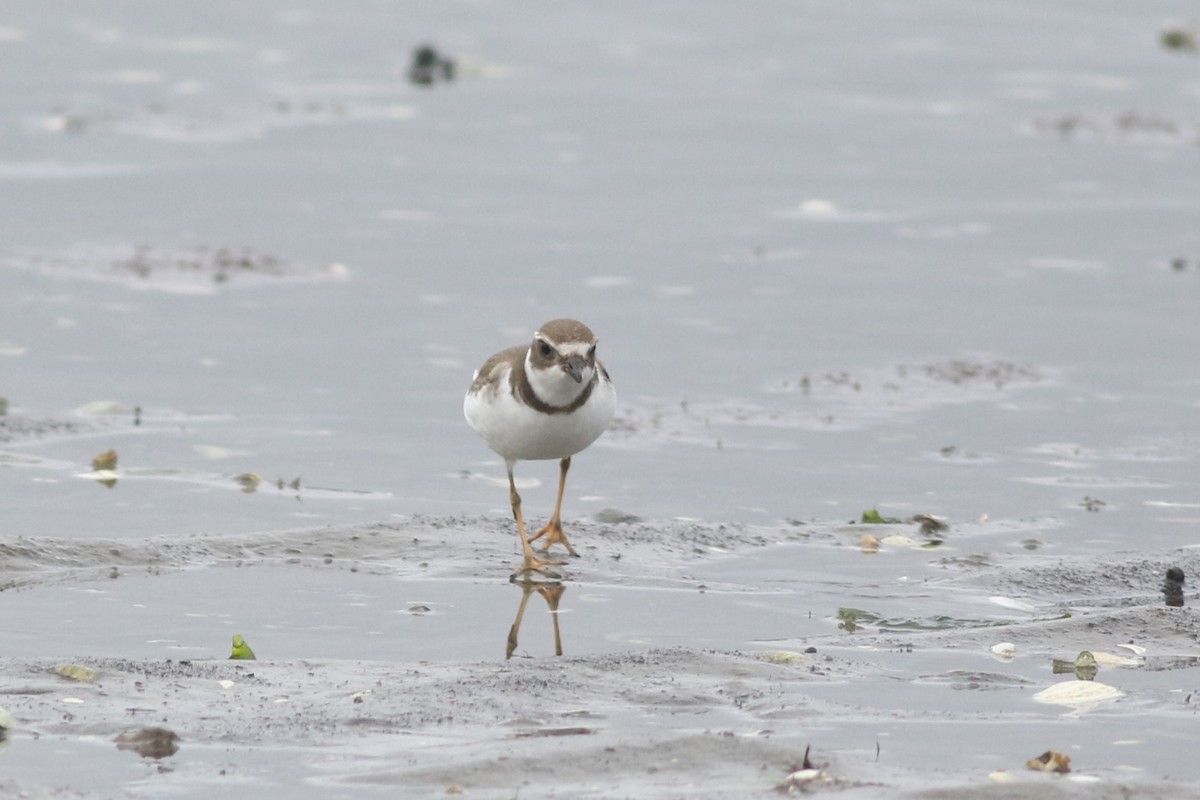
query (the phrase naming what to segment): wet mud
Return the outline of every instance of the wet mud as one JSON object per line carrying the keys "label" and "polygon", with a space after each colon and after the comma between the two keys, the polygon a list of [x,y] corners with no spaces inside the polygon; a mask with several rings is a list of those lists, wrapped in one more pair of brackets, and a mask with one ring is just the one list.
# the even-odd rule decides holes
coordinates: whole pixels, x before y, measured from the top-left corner
{"label": "wet mud", "polygon": [[[710,6],[442,4],[419,21],[398,4],[300,8],[276,4],[64,4],[60,15],[18,5],[0,27],[3,116],[6,243],[0,255],[0,479],[0,796],[45,798],[617,797],[1106,798],[1198,797],[1197,424],[1195,124],[1178,100],[1194,96],[1195,25],[1111,0],[1056,14],[1017,3],[897,6],[868,25],[850,4],[750,6],[738,15]],[[527,334],[550,306],[593,323],[623,400],[612,430],[574,465],[565,508],[576,548],[560,583],[512,584],[519,557],[502,466],[463,426],[459,405],[481,342]],[[554,465],[522,464],[520,488],[535,526],[553,505]]]}
{"label": "wet mud", "polygon": [[[511,585],[506,576],[518,559],[510,521],[491,517],[426,517],[364,527],[136,541],[7,540],[0,555],[9,582],[2,596],[16,614],[27,603],[51,603],[68,618],[101,604],[93,634],[42,630],[39,646],[59,658],[2,657],[0,702],[16,720],[1,757],[16,767],[8,788],[85,797],[134,797],[228,785],[306,797],[392,789],[428,795],[463,792],[484,797],[635,794],[652,797],[725,797],[820,789],[864,797],[937,797],[941,787],[972,797],[1189,796],[1197,776],[1163,742],[1190,740],[1200,682],[1199,623],[1191,607],[1168,608],[1159,589],[1168,568],[1193,575],[1200,562],[1194,550],[1069,560],[1022,549],[996,558],[950,557],[897,532],[868,555],[855,538],[864,527],[919,531],[919,524],[866,526],[835,522],[765,527],[678,522],[574,523],[571,533],[582,553],[564,584]],[[227,660],[228,637],[197,628],[178,638],[178,658],[95,655],[122,649],[155,651],[153,622],[135,609],[185,595],[192,610],[213,612],[221,603],[202,590],[256,604],[253,585],[283,594],[315,583],[323,600],[324,647],[301,622],[257,629],[244,613],[219,627],[244,633],[260,660]],[[620,638],[643,622],[649,631],[684,623],[678,609],[707,604],[712,647],[655,644],[664,636]],[[839,579],[760,569],[785,554],[813,561],[813,570],[856,576],[855,601],[865,608],[852,632],[839,622]],[[105,789],[86,777],[64,777],[58,762],[77,747],[89,747],[94,762],[126,766]],[[997,522],[948,532],[945,548],[969,548],[973,537],[1025,538],[1027,524]],[[1048,748],[1072,754],[1069,776],[1034,775],[1022,764]],[[1095,651],[1100,668],[1087,682],[1050,668],[1082,650]],[[471,651],[485,617],[493,631],[485,648]],[[84,667],[76,681],[54,672],[66,662]],[[477,656],[451,656],[455,638]],[[128,639],[112,638],[113,627],[135,628]],[[344,605],[336,587],[350,588],[355,602]],[[901,611],[915,603],[925,614],[907,619]],[[814,772],[800,767],[810,745]],[[119,603],[121,585],[136,589]],[[480,604],[504,606],[489,616]]]}
{"label": "wet mud", "polygon": [[337,263],[318,265],[300,263],[245,247],[219,247],[165,248],[142,245],[80,245],[62,252],[30,252],[10,255],[0,260],[0,264],[13,268],[30,270],[50,277],[113,282],[135,289],[185,294],[210,294],[227,284],[335,281],[345,279],[349,273],[348,267]]}
{"label": "wet mud", "polygon": [[1008,402],[1018,391],[1051,383],[1046,369],[994,358],[966,358],[926,364],[899,364],[853,371],[841,370],[774,378],[763,387],[771,404],[710,398],[634,398],[623,403],[604,441],[615,446],[645,448],[667,444],[694,444],[741,447],[772,447],[779,443],[757,444],[748,432],[787,429],[815,431],[847,431],[896,422],[897,418],[927,412],[947,405]]}

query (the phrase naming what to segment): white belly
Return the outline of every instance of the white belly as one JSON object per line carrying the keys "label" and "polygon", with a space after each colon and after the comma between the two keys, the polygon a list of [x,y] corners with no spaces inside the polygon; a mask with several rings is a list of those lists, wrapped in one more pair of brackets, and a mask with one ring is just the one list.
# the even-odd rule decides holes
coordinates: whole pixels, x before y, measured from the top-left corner
{"label": "white belly", "polygon": [[[517,460],[561,459],[578,453],[595,441],[607,428],[615,411],[616,395],[611,383],[599,382],[584,405],[570,413],[548,414],[531,409],[506,390],[489,397],[484,393],[467,395],[464,402],[464,414],[471,427],[484,438],[491,449],[506,459]],[[507,380],[501,383],[507,390]]]}

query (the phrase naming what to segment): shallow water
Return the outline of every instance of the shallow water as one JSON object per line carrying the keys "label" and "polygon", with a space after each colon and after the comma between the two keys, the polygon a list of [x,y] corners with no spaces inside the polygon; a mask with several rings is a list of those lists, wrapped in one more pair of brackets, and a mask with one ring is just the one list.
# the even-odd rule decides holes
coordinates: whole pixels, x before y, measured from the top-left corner
{"label": "shallow water", "polygon": [[[374,519],[394,513],[502,510],[505,493],[455,479],[465,470],[501,477],[503,469],[462,425],[457,402],[475,365],[555,314],[579,315],[598,332],[632,432],[577,460],[568,511],[580,515],[609,504],[641,515],[770,521],[784,517],[854,516],[866,505],[916,506],[957,519],[1053,513],[1096,490],[1121,509],[1122,526],[1169,545],[1178,531],[1148,524],[1145,502],[1191,502],[1199,383],[1188,367],[1200,327],[1192,312],[1199,274],[1191,139],[1061,138],[1032,132],[1037,120],[1072,114],[1107,122],[1131,111],[1188,124],[1174,99],[1194,90],[1190,59],[1155,45],[1160,19],[1149,6],[1054,10],[1015,2],[967,13],[935,3],[865,12],[814,4],[735,15],[590,10],[455,6],[415,23],[391,5],[338,16],[271,5],[185,17],[143,7],[15,11],[0,57],[22,68],[5,70],[9,257],[3,296],[5,389],[14,413],[56,417],[97,399],[185,419],[167,436],[68,441],[38,450],[79,464],[114,445],[128,467],[240,474],[391,495],[389,503],[267,504],[214,492],[124,487],[90,507],[97,528],[132,534]],[[460,56],[463,79],[427,90],[403,81],[409,42],[427,39]],[[958,360],[1015,365],[1034,377],[994,387],[985,377],[957,384],[913,374]],[[285,274],[205,283],[220,248],[277,259]],[[70,504],[37,501],[41,533],[81,534]],[[151,273],[116,283],[90,280],[143,246]],[[548,504],[555,471],[534,463],[521,471],[544,485],[530,500]],[[345,265],[345,279],[313,282],[288,278],[331,263]],[[199,278],[168,267],[181,256],[209,265]],[[216,463],[193,451],[199,444],[234,452]],[[809,375],[813,392],[775,391]],[[821,383],[822,375],[848,375],[850,389]],[[984,459],[939,459],[945,447]],[[24,495],[34,477],[11,476]]]}
{"label": "shallow water", "polygon": [[[221,659],[234,632],[275,659],[501,660],[523,594],[504,580],[516,556],[501,463],[463,423],[460,406],[472,369],[552,316],[575,315],[592,326],[622,402],[613,430],[573,463],[564,514],[574,524],[612,507],[650,523],[588,526],[557,616],[566,657],[658,648],[788,649],[844,632],[839,608],[868,612],[868,625],[919,638],[1130,607],[1159,608],[1162,570],[1188,561],[1200,521],[1198,481],[1200,244],[1195,54],[1164,50],[1158,36],[1180,13],[1173,3],[882,4],[764,3],[737,12],[673,1],[638,9],[569,4],[318,7],[219,3],[188,11],[136,0],[102,9],[67,0],[12,9],[0,26],[0,235],[0,394],[9,404],[0,426],[2,654],[35,658]],[[892,518],[934,513],[951,523],[941,548],[896,542],[862,553],[860,515],[871,507]],[[404,80],[412,48],[428,40],[460,61],[454,83],[419,88]],[[555,652],[547,600],[530,596],[517,654],[542,658]],[[555,464],[518,465],[527,515],[544,519],[554,496]],[[416,514],[486,540],[405,548]],[[845,684],[891,714],[886,691],[864,671]],[[730,524],[734,542],[660,522],[675,518]],[[133,778],[96,779],[94,791],[154,792]],[[113,448],[116,474],[95,474],[91,459]],[[1086,581],[1062,582],[1092,561],[1109,565]],[[829,732],[829,753],[865,747]],[[269,794],[270,757],[251,783]],[[1146,774],[1192,775],[1142,760]],[[1167,729],[1151,712],[1135,724]],[[380,522],[379,539],[352,539]],[[886,529],[923,542],[912,526]]]}
{"label": "shallow water", "polygon": [[[245,631],[251,645],[275,658],[374,659],[397,662],[495,659],[504,657],[507,640],[522,599],[521,587],[504,582],[472,583],[362,575],[348,581],[346,574],[275,567],[246,567],[185,571],[173,575],[127,576],[111,581],[14,592],[5,605],[14,622],[5,631],[14,652],[33,652],[66,658],[82,652],[97,657],[158,658],[228,658],[232,633]],[[755,645],[785,630],[792,638],[819,633],[829,622],[815,619],[793,594],[700,594],[695,590],[567,585],[558,601],[557,613],[563,653],[577,655],[666,646],[722,647]],[[554,655],[553,621],[546,601],[534,592],[514,655]]]}

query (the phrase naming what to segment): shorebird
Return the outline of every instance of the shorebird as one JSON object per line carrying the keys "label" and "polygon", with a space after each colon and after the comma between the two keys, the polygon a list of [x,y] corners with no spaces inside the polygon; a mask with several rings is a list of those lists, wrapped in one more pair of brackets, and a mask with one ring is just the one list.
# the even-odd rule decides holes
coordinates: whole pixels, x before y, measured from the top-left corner
{"label": "shorebird", "polygon": [[[508,348],[490,357],[477,372],[464,400],[464,414],[468,423],[506,463],[512,509],[525,556],[512,578],[534,572],[554,578],[560,577],[550,568],[565,562],[535,557],[530,543],[546,536],[544,551],[560,542],[571,556],[579,556],[562,530],[561,509],[571,457],[588,447],[605,431],[615,411],[616,391],[603,365],[596,357],[597,338],[585,324],[572,319],[554,319],[539,327],[530,344]],[[516,461],[560,459],[560,472],[555,510],[547,525],[531,537],[527,534],[519,496],[513,478]]]}

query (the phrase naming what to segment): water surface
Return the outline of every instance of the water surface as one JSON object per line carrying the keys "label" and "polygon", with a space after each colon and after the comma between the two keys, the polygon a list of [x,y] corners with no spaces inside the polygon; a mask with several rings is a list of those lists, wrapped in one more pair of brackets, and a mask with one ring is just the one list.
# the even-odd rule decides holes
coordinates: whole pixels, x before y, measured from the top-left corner
{"label": "water surface", "polygon": [[[459,409],[474,367],[555,316],[578,316],[594,329],[622,402],[612,431],[574,462],[564,514],[574,524],[610,508],[650,522],[590,526],[557,614],[566,655],[589,658],[669,647],[751,649],[855,646],[838,609],[870,611],[866,633],[930,642],[929,666],[901,670],[908,691],[896,695],[867,668],[846,672],[872,722],[928,695],[897,735],[961,740],[923,728],[931,713],[959,723],[999,715],[1024,684],[966,694],[921,674],[979,668],[992,636],[948,644],[927,637],[1075,616],[1080,627],[1039,648],[1022,677],[1033,681],[1053,651],[1116,645],[1081,640],[1085,616],[1127,607],[1159,611],[1164,568],[1189,561],[1200,521],[1197,464],[1200,252],[1196,54],[1161,47],[1161,30],[1180,21],[1175,3],[842,4],[765,2],[745,9],[673,1],[641,8],[573,3],[312,6],[221,2],[187,10],[138,0],[102,7],[69,1],[14,8],[0,25],[0,287],[0,395],[9,401],[0,434],[5,655],[33,658],[220,659],[236,631],[275,659],[500,662],[522,594],[504,580],[515,553],[501,463],[465,425]],[[1175,729],[1179,684],[1124,687],[1152,710],[1134,722],[1113,714],[1097,735],[1107,743]],[[943,545],[925,550],[913,524],[874,552],[851,523],[872,507],[891,518],[934,513],[951,524]],[[457,80],[423,88],[405,80],[413,48],[426,41],[458,60]],[[1015,724],[1009,752],[939,762],[969,780],[1043,751]],[[519,654],[548,659],[553,649],[548,602],[531,596]],[[550,513],[556,465],[518,465],[528,516]],[[860,766],[873,746],[866,728],[826,726],[822,748]],[[1139,773],[1194,779],[1180,745],[1130,758]],[[1170,630],[1145,629],[1160,654],[1186,655],[1187,608]],[[431,536],[414,518],[442,520],[460,539]],[[92,458],[116,450],[116,475],[95,475]],[[677,517],[732,531],[700,536]],[[134,796],[155,786],[111,781]],[[352,538],[382,522],[381,540]],[[967,666],[945,654],[974,647]],[[52,769],[23,779],[52,785]],[[181,785],[207,786],[201,769]]]}

